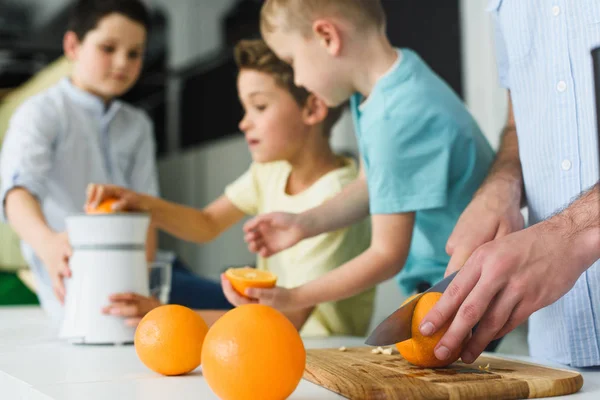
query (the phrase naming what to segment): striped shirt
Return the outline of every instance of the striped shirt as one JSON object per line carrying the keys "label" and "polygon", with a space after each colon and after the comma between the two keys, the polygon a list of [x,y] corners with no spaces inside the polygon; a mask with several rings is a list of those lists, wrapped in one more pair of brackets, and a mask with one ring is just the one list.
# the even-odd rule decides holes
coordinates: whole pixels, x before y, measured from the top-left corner
{"label": "striped shirt", "polygon": [[[101,99],[74,86],[67,77],[53,87],[29,99],[18,108],[11,119],[0,157],[0,198],[3,205],[8,192],[15,187],[22,187],[38,198],[45,217],[50,227],[57,232],[65,231],[65,218],[70,214],[83,212],[87,184],[92,183],[115,184],[153,195],[158,195],[158,183],[152,122],[144,112],[118,100],[114,100],[107,108]],[[52,291],[50,278],[45,267],[29,245],[22,242],[23,256],[36,276],[38,284],[38,296],[44,309],[53,317],[60,318],[63,310]],[[3,208],[0,218],[6,216]]]}
{"label": "striped shirt", "polygon": [[[598,136],[595,117],[594,87],[591,50],[600,45],[600,0],[491,0],[488,8],[495,22],[498,70],[501,84],[510,90],[517,127],[519,147],[529,211],[529,225],[545,219],[566,206],[583,191],[594,185],[599,179]],[[553,304],[533,314],[529,321],[529,348],[532,356],[578,367],[600,365],[600,263],[596,262],[578,280],[573,288],[564,296]]]}

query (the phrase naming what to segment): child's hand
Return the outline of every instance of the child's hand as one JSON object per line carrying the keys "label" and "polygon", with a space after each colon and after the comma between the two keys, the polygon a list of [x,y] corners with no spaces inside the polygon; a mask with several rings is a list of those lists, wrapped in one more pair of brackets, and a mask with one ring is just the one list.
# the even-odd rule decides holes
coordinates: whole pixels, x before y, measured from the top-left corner
{"label": "child's hand", "polygon": [[69,267],[69,260],[72,254],[72,250],[66,232],[60,233],[53,232],[43,243],[43,246],[37,252],[41,260],[48,270],[55,296],[56,296],[63,305],[65,294],[65,288],[63,280],[66,277],[71,277],[71,271]]}
{"label": "child's hand", "polygon": [[276,212],[258,216],[249,221],[244,225],[245,239],[251,252],[257,253],[264,257],[268,257],[274,254],[291,247],[306,237],[306,228],[301,220],[300,215],[290,213]]}
{"label": "child's hand", "polygon": [[94,209],[103,201],[110,198],[115,198],[119,200],[113,205],[113,211],[148,211],[146,206],[143,203],[143,196],[131,190],[115,185],[111,185],[89,184],[86,192],[87,200],[84,209]]}
{"label": "child's hand", "polygon": [[221,281],[224,293],[227,299],[232,305],[237,306],[245,304],[262,304],[270,306],[281,311],[292,310],[296,310],[299,308],[297,303],[293,301],[292,291],[288,289],[280,287],[276,287],[267,289],[250,288],[246,289],[246,297],[242,296],[235,291],[227,278],[222,273],[221,277]]}
{"label": "child's hand", "polygon": [[152,297],[146,297],[136,293],[118,293],[110,296],[111,304],[102,309],[102,313],[117,316],[125,317],[125,324],[131,326],[137,326],[138,324],[145,315],[153,309],[162,305],[160,301]]}
{"label": "child's hand", "polygon": [[224,294],[226,298],[231,304],[235,306],[239,306],[245,304],[254,304],[258,302],[255,300],[249,299],[237,293],[233,288],[231,284],[224,274],[221,274],[221,282]]}
{"label": "child's hand", "polygon": [[250,288],[246,290],[246,295],[251,298],[256,300],[258,303],[270,306],[281,311],[293,311],[299,309],[298,304],[294,299],[292,290],[281,287],[275,287],[273,288]]}

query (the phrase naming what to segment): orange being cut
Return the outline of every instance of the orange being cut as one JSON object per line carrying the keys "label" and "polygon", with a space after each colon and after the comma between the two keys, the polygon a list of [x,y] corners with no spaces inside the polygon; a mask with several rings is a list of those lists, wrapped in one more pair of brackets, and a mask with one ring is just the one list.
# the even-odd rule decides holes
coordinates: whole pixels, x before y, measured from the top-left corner
{"label": "orange being cut", "polygon": [[88,214],[102,214],[113,213],[116,211],[112,209],[112,206],[119,200],[116,198],[108,198],[100,203],[96,208],[92,208],[88,207],[86,210],[87,215]]}
{"label": "orange being cut", "polygon": [[[448,329],[451,321],[447,322],[441,329],[431,336],[424,336],[420,333],[419,327],[423,319],[441,297],[442,293],[430,292],[425,294],[418,300],[413,313],[412,324],[411,329],[412,333],[412,337],[405,341],[396,344],[396,347],[402,356],[410,363],[417,366],[429,368],[437,368],[447,366],[458,360],[462,351],[462,347],[453,352],[448,359],[441,361],[435,357],[434,350],[436,346]],[[403,304],[408,303],[415,295],[406,300]]]}
{"label": "orange being cut", "polygon": [[209,327],[199,314],[186,307],[178,305],[164,305],[154,309],[144,316],[136,329],[134,343],[136,352],[140,360],[150,369],[158,373],[169,376],[185,374],[197,368],[201,362],[202,346]]}
{"label": "orange being cut", "polygon": [[202,369],[204,378],[215,394],[222,400],[283,400],[292,394],[302,378],[306,361],[306,352],[301,338],[296,328],[281,312],[265,305],[255,304],[248,304],[237,307],[223,315],[210,329],[205,339],[202,354]]}
{"label": "orange being cut", "polygon": [[225,273],[226,278],[227,278],[236,292],[245,297],[246,297],[245,292],[247,288],[273,288],[275,285],[277,280],[277,276],[268,271],[264,271],[249,267],[243,267],[241,268],[230,268]]}

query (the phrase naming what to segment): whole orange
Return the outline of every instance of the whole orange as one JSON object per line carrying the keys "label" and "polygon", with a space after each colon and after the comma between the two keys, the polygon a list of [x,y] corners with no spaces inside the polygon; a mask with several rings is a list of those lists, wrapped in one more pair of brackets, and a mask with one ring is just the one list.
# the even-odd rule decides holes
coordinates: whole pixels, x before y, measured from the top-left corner
{"label": "whole orange", "polygon": [[298,332],[290,321],[280,312],[266,305],[249,304],[240,306],[226,313],[212,326],[206,337],[202,354],[202,368],[205,379],[216,395],[223,400],[283,400],[293,393],[303,375],[306,359],[305,348]]}
{"label": "whole orange", "polygon": [[86,211],[87,214],[101,214],[112,213],[116,212],[112,209],[113,204],[117,202],[119,200],[116,198],[108,198],[100,203],[96,208],[87,208]]}
{"label": "whole orange", "polygon": [[137,354],[141,361],[150,369],[164,375],[179,375],[187,373],[198,367],[201,362],[202,348],[204,340],[208,330],[208,326],[199,314],[186,307],[178,305],[164,305],[154,309],[144,316],[136,329],[134,343]]}
{"label": "whole orange", "polygon": [[267,271],[259,270],[249,267],[243,267],[241,268],[230,268],[226,271],[225,275],[237,293],[245,297],[245,290],[248,288],[271,288],[275,286],[277,280],[277,276]]}
{"label": "whole orange", "polygon": [[[461,355],[462,347],[453,352],[448,359],[442,361],[437,359],[434,353],[434,349],[449,327],[450,321],[433,335],[428,337],[421,334],[419,328],[421,322],[426,315],[437,302],[443,294],[435,292],[430,292],[424,294],[417,302],[413,314],[411,330],[412,334],[412,338],[396,344],[396,347],[402,356],[410,363],[417,366],[430,368],[443,367],[447,366],[456,361]],[[406,300],[405,303],[411,300],[413,296]]]}

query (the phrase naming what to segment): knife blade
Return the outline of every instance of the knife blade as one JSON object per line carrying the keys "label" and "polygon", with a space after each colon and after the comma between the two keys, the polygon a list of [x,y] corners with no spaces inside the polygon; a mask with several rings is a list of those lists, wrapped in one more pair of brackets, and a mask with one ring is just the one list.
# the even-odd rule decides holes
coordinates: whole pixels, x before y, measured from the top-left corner
{"label": "knife blade", "polygon": [[412,336],[412,315],[418,301],[423,294],[431,292],[438,292],[443,293],[453,279],[456,275],[458,270],[436,284],[426,291],[417,296],[409,302],[403,305],[377,326],[365,342],[367,345],[376,346],[386,346],[395,344],[411,338]]}

